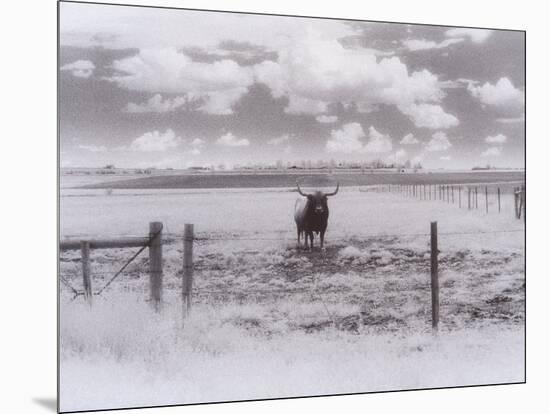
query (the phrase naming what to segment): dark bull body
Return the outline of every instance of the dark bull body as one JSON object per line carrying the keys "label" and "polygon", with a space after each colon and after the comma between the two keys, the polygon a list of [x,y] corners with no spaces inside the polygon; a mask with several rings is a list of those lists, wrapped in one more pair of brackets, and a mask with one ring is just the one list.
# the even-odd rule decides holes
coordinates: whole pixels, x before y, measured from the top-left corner
{"label": "dark bull body", "polygon": [[297,183],[298,193],[306,198],[300,198],[296,200],[295,207],[295,212],[294,216],[297,227],[298,245],[300,245],[300,239],[303,234],[304,238],[305,247],[308,248],[308,237],[310,242],[309,248],[313,248],[314,233],[320,234],[320,247],[323,248],[324,244],[324,237],[328,224],[329,210],[327,201],[328,197],[338,194],[339,184],[338,184],[335,191],[331,193],[325,193],[318,191],[311,194],[304,194]]}

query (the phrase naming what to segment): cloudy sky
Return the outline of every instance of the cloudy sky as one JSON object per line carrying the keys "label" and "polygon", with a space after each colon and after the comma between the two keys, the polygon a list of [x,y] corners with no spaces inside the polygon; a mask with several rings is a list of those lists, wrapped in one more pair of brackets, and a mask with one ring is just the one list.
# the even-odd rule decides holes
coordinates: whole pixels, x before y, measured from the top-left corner
{"label": "cloudy sky", "polygon": [[350,160],[419,161],[426,167],[466,168],[488,164],[506,167],[524,167],[524,32],[268,16],[70,3],[60,3],[60,133],[62,166],[101,166],[111,163],[121,167],[184,167],[204,165],[307,160]]}

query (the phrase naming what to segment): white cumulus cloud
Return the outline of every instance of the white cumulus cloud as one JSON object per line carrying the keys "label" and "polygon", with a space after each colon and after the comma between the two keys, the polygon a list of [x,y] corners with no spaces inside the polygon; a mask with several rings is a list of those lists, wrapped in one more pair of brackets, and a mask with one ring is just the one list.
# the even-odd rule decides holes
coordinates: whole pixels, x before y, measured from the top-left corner
{"label": "white cumulus cloud", "polygon": [[226,59],[209,63],[193,61],[190,57],[174,48],[164,49],[142,49],[137,55],[113,61],[113,67],[118,73],[107,79],[126,89],[159,93],[188,94],[194,98],[201,98],[205,102],[197,109],[207,113],[224,115],[233,113],[232,107],[248,90],[254,80],[252,68],[242,67],[232,60]]}
{"label": "white cumulus cloud", "polygon": [[494,136],[489,136],[485,138],[485,142],[493,144],[502,144],[506,142],[507,141],[507,137],[505,135],[501,134],[498,134]]}
{"label": "white cumulus cloud", "polygon": [[268,144],[271,145],[279,145],[284,143],[288,143],[291,139],[293,137],[289,134],[283,134],[283,135],[273,138],[267,141]]}
{"label": "white cumulus cloud", "polygon": [[316,120],[320,123],[333,123],[337,122],[338,118],[337,116],[322,115],[318,115],[316,118]]}
{"label": "white cumulus cloud", "polygon": [[183,106],[188,102],[189,98],[182,96],[171,99],[168,98],[163,100],[161,94],[156,94],[144,103],[140,104],[128,103],[125,109],[126,112],[135,113],[158,113],[171,112]]}
{"label": "white cumulus cloud", "polygon": [[481,155],[483,157],[493,157],[500,156],[502,152],[502,148],[498,147],[489,147],[489,148],[482,152]]}
{"label": "white cumulus cloud", "polygon": [[[287,113],[318,115],[324,114],[331,103],[340,103],[344,105],[355,104],[359,111],[368,112],[380,104],[394,105],[417,124],[431,128],[442,128],[458,123],[455,117],[446,113],[440,105],[445,93],[437,76],[426,69],[409,73],[408,67],[397,56],[380,58],[374,53],[366,49],[348,49],[335,39],[322,38],[315,30],[310,30],[303,36],[296,39],[285,48],[279,51],[278,61],[266,61],[255,66],[255,76],[257,81],[266,84],[275,98],[287,97],[289,101],[286,109]],[[438,122],[424,120],[430,115],[426,112],[431,112],[431,118],[438,117]],[[422,105],[437,105],[437,109]]]}
{"label": "white cumulus cloud", "polygon": [[83,149],[87,151],[94,152],[106,152],[107,150],[108,149],[104,146],[89,145],[85,145],[83,144],[84,145],[79,145],[79,148]]}
{"label": "white cumulus cloud", "polygon": [[244,138],[240,139],[239,139],[234,135],[230,132],[228,132],[220,137],[216,142],[221,145],[231,147],[240,147],[247,146],[251,145],[249,140]]}
{"label": "white cumulus cloud", "polygon": [[395,153],[388,156],[387,161],[391,163],[403,163],[407,158],[407,154],[406,150],[402,149],[398,149]]}
{"label": "white cumulus cloud", "polygon": [[205,142],[204,140],[199,138],[195,138],[189,143],[189,147],[191,148],[189,152],[193,155],[199,155],[204,147],[205,146]]}
{"label": "white cumulus cloud", "polygon": [[518,111],[522,110],[524,106],[524,95],[522,91],[514,86],[508,78],[502,77],[494,85],[487,82],[481,86],[477,86],[471,83],[468,85],[468,89],[472,96],[480,100],[481,103],[488,106],[492,106],[497,108]]}
{"label": "white cumulus cloud", "polygon": [[432,139],[428,143],[426,146],[426,150],[430,152],[440,152],[449,149],[452,145],[447,136],[444,132],[438,131],[432,135]]}
{"label": "white cumulus cloud", "polygon": [[413,145],[419,143],[419,140],[411,133],[409,133],[405,135],[400,142],[401,145]]}
{"label": "white cumulus cloud", "polygon": [[359,153],[387,153],[391,151],[393,147],[391,138],[387,135],[383,134],[376,130],[373,126],[369,127],[368,134],[368,141],[364,144],[362,140],[366,135],[361,125],[356,122],[346,124],[340,129],[331,131],[331,137],[326,144],[326,151],[332,153],[344,153],[348,154],[356,152]]}
{"label": "white cumulus cloud", "polygon": [[492,32],[491,30],[482,29],[462,28],[453,28],[446,31],[445,34],[447,37],[456,38],[460,38],[469,37],[471,41],[478,44],[482,43],[489,38]]}
{"label": "white cumulus cloud", "polygon": [[416,127],[423,127],[431,129],[446,129],[459,125],[459,120],[453,115],[445,112],[441,106],[434,104],[423,103],[421,104],[412,104],[408,106],[403,106],[399,109],[412,120]]}
{"label": "white cumulus cloud", "polygon": [[146,152],[165,151],[178,146],[183,142],[182,138],[176,135],[172,129],[168,129],[163,133],[156,131],[148,132],[137,138],[130,144],[130,149],[135,151]]}
{"label": "white cumulus cloud", "polygon": [[204,146],[205,142],[204,140],[199,138],[196,138],[191,141],[190,145],[195,148],[200,148]]}
{"label": "white cumulus cloud", "polygon": [[462,42],[465,39],[461,38],[452,38],[437,42],[433,41],[424,39],[407,39],[402,41],[402,44],[410,51],[415,51],[435,49],[440,49],[445,48],[453,44]]}
{"label": "white cumulus cloud", "polygon": [[372,126],[369,129],[369,139],[368,143],[364,146],[364,151],[368,153],[386,153],[391,151],[393,147],[391,138],[387,135],[381,133]]}
{"label": "white cumulus cloud", "polygon": [[332,153],[347,153],[347,154],[360,151],[363,149],[363,143],[361,142],[361,138],[366,137],[362,127],[358,122],[345,124],[341,129],[331,131],[331,137],[326,144],[326,151]]}
{"label": "white cumulus cloud", "polygon": [[73,76],[78,77],[84,78],[88,78],[94,73],[95,66],[92,61],[86,60],[77,60],[77,61],[61,66],[60,71],[70,71]]}

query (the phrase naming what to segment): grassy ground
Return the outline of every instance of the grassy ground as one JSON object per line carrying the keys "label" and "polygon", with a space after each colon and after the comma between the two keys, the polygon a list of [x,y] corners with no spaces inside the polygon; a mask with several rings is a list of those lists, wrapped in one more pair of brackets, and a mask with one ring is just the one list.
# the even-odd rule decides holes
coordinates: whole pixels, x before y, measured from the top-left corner
{"label": "grassy ground", "polygon": [[[325,251],[296,249],[291,207],[297,194],[281,191],[228,191],[179,193],[154,192],[129,196],[66,197],[61,200],[62,236],[85,234],[96,236],[128,234],[143,235],[148,221],[159,220],[165,222],[164,269],[164,308],[159,315],[149,310],[147,260],[145,252],[89,308],[79,297],[72,302],[69,290],[61,291],[61,405],[66,410],[261,398],[524,381],[524,328],[525,290],[523,221],[514,219],[510,203],[501,214],[467,210],[439,201],[422,201],[398,195],[347,188],[330,200],[331,215]],[[181,228],[184,222],[194,222],[198,238],[194,247],[195,275],[192,313],[184,322],[180,300],[182,247]],[[429,222],[437,219],[439,227],[441,306],[441,333],[433,337],[430,326],[429,253]],[[95,291],[99,290],[134,250],[93,250],[91,264]],[[67,252],[62,255],[61,272],[76,288],[81,288],[79,252]]]}

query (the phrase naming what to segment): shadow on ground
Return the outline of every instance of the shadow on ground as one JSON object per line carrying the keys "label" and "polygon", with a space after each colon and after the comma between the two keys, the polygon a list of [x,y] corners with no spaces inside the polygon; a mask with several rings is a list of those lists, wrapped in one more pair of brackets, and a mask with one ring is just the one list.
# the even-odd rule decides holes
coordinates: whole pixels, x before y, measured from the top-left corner
{"label": "shadow on ground", "polygon": [[57,412],[57,399],[55,398],[33,398],[33,402],[51,411],[56,412]]}

